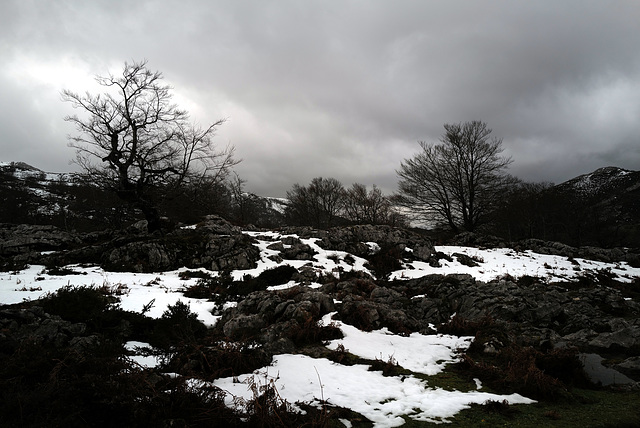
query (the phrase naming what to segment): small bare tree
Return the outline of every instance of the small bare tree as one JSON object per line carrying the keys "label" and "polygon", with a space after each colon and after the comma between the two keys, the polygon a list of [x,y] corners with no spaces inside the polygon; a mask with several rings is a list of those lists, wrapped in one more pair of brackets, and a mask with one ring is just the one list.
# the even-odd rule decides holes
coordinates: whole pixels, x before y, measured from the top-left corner
{"label": "small bare tree", "polygon": [[444,125],[445,133],[438,144],[419,143],[423,151],[410,159],[405,159],[397,173],[400,177],[398,193],[395,198],[397,202],[425,220],[447,224],[453,232],[462,230],[473,231],[486,221],[486,217],[505,186],[512,178],[504,171],[512,161],[507,157],[501,157],[502,147],[502,139],[490,137],[492,131],[484,122],[474,121],[462,123]]}
{"label": "small bare tree", "polygon": [[234,149],[231,145],[219,151],[211,141],[216,129],[225,119],[219,120],[205,128],[190,123],[188,113],[172,103],[171,87],[162,83],[162,73],[148,70],[146,61],[125,64],[121,75],[96,76],[96,80],[107,92],[95,95],[88,92],[82,95],[64,89],[61,99],[84,112],[84,118],[75,115],[64,118],[76,126],[79,135],[70,137],[70,146],[76,149],[76,161],[93,180],[103,188],[115,191],[118,196],[142,211],[148,223],[148,231],[152,232],[160,228],[160,217],[157,207],[158,194],[166,194],[187,185],[200,186],[216,185],[226,178],[232,167],[238,163],[233,157]]}
{"label": "small bare tree", "polygon": [[354,183],[351,187],[346,190],[345,199],[344,210],[346,218],[358,224],[389,224],[392,212],[392,208],[389,199],[383,195],[381,191],[375,184],[369,192],[364,184]]}
{"label": "small bare tree", "polygon": [[343,207],[345,191],[343,186],[336,178],[326,178],[318,177],[313,179],[308,186],[302,186],[296,183],[287,193],[288,204],[285,212],[285,216],[292,224],[306,225],[310,225],[317,228],[326,228],[334,226],[339,214]]}

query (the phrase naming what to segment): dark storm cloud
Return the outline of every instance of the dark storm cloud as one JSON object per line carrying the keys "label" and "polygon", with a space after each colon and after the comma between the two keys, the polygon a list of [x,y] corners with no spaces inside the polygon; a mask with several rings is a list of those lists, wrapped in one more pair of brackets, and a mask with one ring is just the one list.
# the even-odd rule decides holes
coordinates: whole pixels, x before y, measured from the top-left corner
{"label": "dark storm cloud", "polygon": [[[151,68],[160,70],[175,88],[176,98],[202,124],[226,116],[229,120],[218,131],[219,144],[233,143],[243,161],[237,169],[250,190],[260,194],[282,196],[294,182],[306,183],[315,176],[336,177],[348,185],[356,181],[394,191],[398,164],[418,151],[417,140],[438,141],[445,123],[483,119],[504,142],[505,153],[515,158],[510,172],[527,180],[561,181],[609,164],[639,169],[640,55],[636,45],[640,37],[640,4],[634,1],[594,2],[457,1],[445,2],[397,1],[183,1],[137,2],[110,1],[78,2],[4,2],[0,7],[0,53],[5,60],[0,65],[1,160],[23,160],[47,170],[66,170],[73,153],[66,145],[65,135],[73,131],[61,119],[69,110],[59,100],[59,90],[68,87],[81,92],[93,74],[117,72],[124,62],[146,58]],[[51,156],[38,156],[47,149]]]}

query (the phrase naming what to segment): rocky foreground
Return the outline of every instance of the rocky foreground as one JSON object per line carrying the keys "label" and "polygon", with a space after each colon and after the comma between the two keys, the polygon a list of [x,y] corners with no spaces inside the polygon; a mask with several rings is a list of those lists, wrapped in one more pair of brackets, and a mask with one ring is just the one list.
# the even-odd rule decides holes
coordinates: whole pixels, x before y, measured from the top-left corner
{"label": "rocky foreground", "polygon": [[[104,232],[77,236],[48,226],[3,225],[0,229],[0,267],[4,272],[21,270],[27,265],[44,265],[51,271],[75,264],[98,265],[110,271],[161,272],[187,267],[186,276],[202,276],[195,286],[188,287],[183,295],[217,302],[217,324],[207,332],[190,326],[187,335],[172,338],[183,344],[197,338],[203,343],[224,338],[227,343],[254,343],[242,360],[249,358],[252,363],[230,370],[218,355],[220,367],[212,369],[211,357],[192,341],[191,351],[172,358],[166,365],[177,373],[208,372],[206,378],[246,372],[268,363],[273,355],[300,354],[343,360],[355,357],[329,350],[321,343],[341,337],[339,331],[319,321],[327,315],[366,332],[383,328],[400,335],[444,333],[475,338],[459,366],[466,376],[492,379],[495,391],[519,392],[538,400],[565,398],[572,387],[594,388],[596,383],[630,391],[637,390],[640,379],[640,284],[637,277],[622,278],[610,269],[579,267],[571,280],[549,277],[503,275],[481,282],[469,274],[432,274],[406,279],[391,274],[416,263],[436,268],[451,261],[467,266],[482,266],[483,261],[464,254],[443,254],[424,234],[385,226],[354,226],[323,231],[301,228],[276,231],[243,231],[214,216],[194,227],[181,227],[162,235],[148,235],[134,226],[125,233]],[[0,307],[0,323],[3,358],[7,361],[20,352],[25,342],[44,347],[57,355],[60,350],[78,355],[107,343],[99,323],[58,313],[49,305],[36,302]],[[531,250],[541,254],[557,254],[571,261],[582,258],[632,267],[638,265],[639,255],[626,249],[574,248],[555,243],[528,240],[511,246],[518,251]],[[142,315],[119,314],[120,320],[101,321],[109,330],[110,341],[144,339],[161,348],[167,339],[161,339],[158,328]],[[455,244],[489,247],[506,244],[478,235],[460,235]],[[318,253],[330,253],[336,264],[332,270],[318,264]],[[234,277],[234,272],[256,270],[256,276]],[[516,363],[525,365],[522,372],[514,372]]]}

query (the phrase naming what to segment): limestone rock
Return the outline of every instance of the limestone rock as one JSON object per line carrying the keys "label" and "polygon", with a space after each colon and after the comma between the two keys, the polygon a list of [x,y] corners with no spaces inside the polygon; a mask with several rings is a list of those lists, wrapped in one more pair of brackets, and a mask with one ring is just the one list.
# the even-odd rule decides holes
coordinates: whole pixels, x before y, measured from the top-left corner
{"label": "limestone rock", "polygon": [[636,379],[640,378],[640,356],[636,356],[625,359],[622,363],[616,364],[613,368],[627,375]]}
{"label": "limestone rock", "polygon": [[223,327],[224,334],[231,339],[238,340],[244,339],[258,335],[263,327],[266,325],[264,318],[258,314],[247,315],[241,314],[226,322]]}
{"label": "limestone rock", "polygon": [[54,226],[47,225],[7,224],[0,224],[0,256],[6,257],[35,252],[63,250],[80,243],[79,237],[71,233],[61,230]]}
{"label": "limestone rock", "polygon": [[640,347],[640,326],[632,326],[608,333],[602,333],[588,343],[589,345],[597,349],[606,350],[629,350],[635,348]]}

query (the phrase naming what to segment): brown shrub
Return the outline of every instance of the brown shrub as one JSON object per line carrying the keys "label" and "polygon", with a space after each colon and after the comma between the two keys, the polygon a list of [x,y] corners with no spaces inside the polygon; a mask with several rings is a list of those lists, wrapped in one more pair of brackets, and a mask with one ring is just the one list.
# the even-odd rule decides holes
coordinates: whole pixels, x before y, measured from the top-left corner
{"label": "brown shrub", "polygon": [[480,332],[482,332],[496,326],[494,318],[489,315],[486,315],[481,318],[474,320],[469,320],[457,314],[456,314],[446,323],[441,325],[438,329],[438,332],[444,334],[448,334],[456,336],[475,336]]}
{"label": "brown shrub", "polygon": [[462,366],[468,369],[477,376],[482,378],[485,383],[498,391],[505,392],[516,392],[537,400],[556,400],[567,396],[567,385],[558,378],[546,373],[537,363],[538,360],[542,361],[546,358],[552,360],[553,356],[543,354],[530,347],[519,347],[514,344],[499,351],[493,362],[474,361],[468,354],[464,356]]}
{"label": "brown shrub", "polygon": [[286,336],[292,340],[297,346],[304,346],[314,344],[321,344],[331,340],[344,338],[342,331],[334,324],[330,324],[326,326],[321,325],[320,322],[312,317],[308,317],[303,323],[295,322],[286,333]]}

